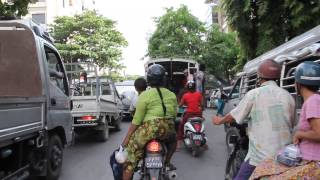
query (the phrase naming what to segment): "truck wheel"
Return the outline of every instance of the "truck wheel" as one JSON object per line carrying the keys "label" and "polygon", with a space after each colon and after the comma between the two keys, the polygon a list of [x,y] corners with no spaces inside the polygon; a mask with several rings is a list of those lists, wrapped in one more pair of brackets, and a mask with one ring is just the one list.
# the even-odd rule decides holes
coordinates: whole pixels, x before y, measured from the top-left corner
{"label": "truck wheel", "polygon": [[115,125],[115,131],[121,131],[121,129],[122,117],[119,117]]}
{"label": "truck wheel", "polygon": [[59,177],[61,170],[62,166],[63,154],[63,145],[61,140],[59,136],[55,134],[54,134],[50,137],[49,142],[48,152],[47,157],[48,155],[47,161],[48,159],[47,166],[47,173],[46,180],[57,180]]}
{"label": "truck wheel", "polygon": [[106,126],[104,130],[101,130],[97,131],[97,140],[101,142],[104,142],[108,140],[109,136],[109,130],[108,125],[104,125]]}

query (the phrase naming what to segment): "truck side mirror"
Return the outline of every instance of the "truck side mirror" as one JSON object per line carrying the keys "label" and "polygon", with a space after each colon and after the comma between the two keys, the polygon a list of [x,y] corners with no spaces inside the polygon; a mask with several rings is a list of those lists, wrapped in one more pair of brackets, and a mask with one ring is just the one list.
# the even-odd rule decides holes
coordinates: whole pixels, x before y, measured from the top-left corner
{"label": "truck side mirror", "polygon": [[50,77],[54,77],[59,79],[63,79],[64,75],[64,74],[53,69],[49,69],[49,73]]}
{"label": "truck side mirror", "polygon": [[70,110],[73,110],[73,102],[74,101],[70,100]]}
{"label": "truck side mirror", "polygon": [[125,95],[121,94],[123,95],[120,95],[120,99],[122,100],[125,99]]}

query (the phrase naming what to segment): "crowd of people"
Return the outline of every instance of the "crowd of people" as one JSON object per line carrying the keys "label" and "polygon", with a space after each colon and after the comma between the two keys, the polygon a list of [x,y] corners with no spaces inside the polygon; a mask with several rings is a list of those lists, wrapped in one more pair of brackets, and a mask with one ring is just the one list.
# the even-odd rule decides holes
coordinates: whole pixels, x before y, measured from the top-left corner
{"label": "crowd of people", "polygon": [[[217,115],[212,118],[212,123],[218,125],[234,121],[239,124],[248,123],[249,151],[235,179],[236,180],[261,179],[292,179],[320,177],[320,96],[318,92],[320,84],[320,65],[313,62],[303,62],[296,69],[295,77],[297,94],[302,97],[304,101],[298,125],[295,119],[296,108],[295,101],[290,93],[278,86],[277,82],[280,78],[281,66],[273,60],[265,60],[258,68],[257,88],[250,91],[244,96],[238,106],[229,113],[225,115],[223,113],[223,90],[221,87],[216,95],[217,103]],[[136,104],[133,108],[135,111],[132,123],[122,144],[125,148],[128,154],[128,158],[124,164],[123,179],[127,180],[131,179],[135,168],[138,162],[143,156],[143,147],[152,139],[170,139],[169,152],[165,162],[168,167],[175,168],[170,162],[172,155],[180,145],[179,140],[183,140],[183,126],[187,119],[194,116],[202,116],[202,112],[204,107],[203,97],[204,87],[204,79],[203,66],[198,73],[191,71],[186,74],[185,85],[186,91],[178,102],[176,95],[163,86],[164,82],[165,70],[161,65],[156,64],[149,67],[147,74],[147,80],[140,78],[136,80],[135,84],[136,90],[140,93]],[[302,161],[298,165],[290,167],[277,163],[274,158],[283,148],[293,143],[301,152]],[[185,114],[180,124],[177,133],[174,126],[174,118],[176,118],[176,111],[178,106],[187,106]],[[146,90],[148,84],[151,88]]]}

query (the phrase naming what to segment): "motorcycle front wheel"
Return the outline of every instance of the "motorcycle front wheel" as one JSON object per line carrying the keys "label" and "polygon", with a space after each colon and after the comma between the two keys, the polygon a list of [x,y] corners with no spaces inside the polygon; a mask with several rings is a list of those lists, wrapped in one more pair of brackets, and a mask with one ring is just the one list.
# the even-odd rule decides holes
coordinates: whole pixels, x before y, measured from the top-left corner
{"label": "motorcycle front wheel", "polygon": [[225,180],[231,180],[235,178],[241,166],[241,165],[245,158],[247,153],[247,151],[243,149],[239,149],[241,150],[236,151],[234,155],[233,153],[229,159],[228,158],[227,164],[225,178]]}

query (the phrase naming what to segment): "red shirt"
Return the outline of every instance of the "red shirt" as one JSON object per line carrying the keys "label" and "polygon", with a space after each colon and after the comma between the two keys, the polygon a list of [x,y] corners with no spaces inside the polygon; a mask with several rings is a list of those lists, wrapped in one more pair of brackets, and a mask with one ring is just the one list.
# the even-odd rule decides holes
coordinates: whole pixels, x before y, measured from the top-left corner
{"label": "red shirt", "polygon": [[182,100],[183,104],[187,106],[187,108],[186,112],[193,113],[197,113],[201,112],[200,105],[201,107],[201,104],[202,96],[200,92],[188,92],[183,95]]}

